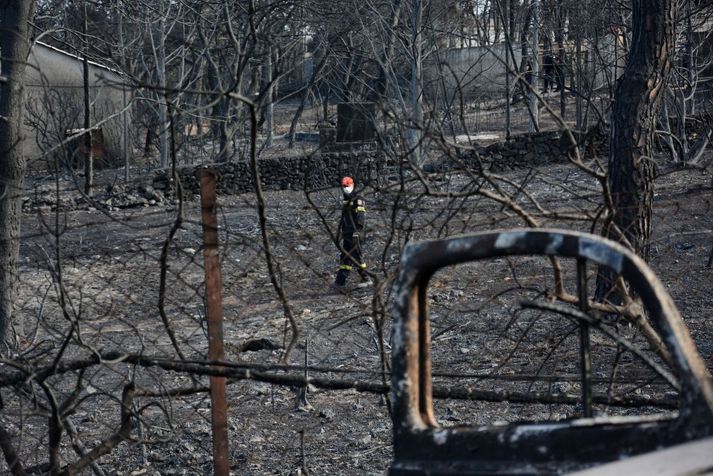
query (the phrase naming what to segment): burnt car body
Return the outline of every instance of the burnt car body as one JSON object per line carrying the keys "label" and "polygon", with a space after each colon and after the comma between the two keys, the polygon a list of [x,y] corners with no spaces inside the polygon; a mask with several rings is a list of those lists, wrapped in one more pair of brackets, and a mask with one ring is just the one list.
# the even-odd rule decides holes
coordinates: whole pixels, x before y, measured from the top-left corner
{"label": "burnt car body", "polygon": [[[399,275],[394,285],[395,291],[392,363],[392,397],[394,432],[394,458],[390,470],[390,475],[439,474],[562,474],[594,467],[610,462],[713,436],[713,382],[674,303],[662,284],[645,262],[618,244],[594,235],[554,229],[521,229],[477,234],[446,239],[408,244],[402,253]],[[431,334],[427,291],[430,279],[440,268],[487,258],[513,255],[539,255],[576,259],[578,264],[579,306],[585,316],[588,299],[581,273],[587,263],[607,267],[625,279],[645,306],[648,317],[660,335],[671,357],[672,376],[679,392],[679,409],[674,415],[591,417],[591,392],[588,388],[586,365],[582,366],[582,402],[585,417],[569,420],[480,426],[440,427],[434,412],[431,359]],[[588,359],[587,342],[584,338],[580,351],[583,363]],[[598,323],[585,317],[582,326],[584,337],[589,332],[588,323]]]}

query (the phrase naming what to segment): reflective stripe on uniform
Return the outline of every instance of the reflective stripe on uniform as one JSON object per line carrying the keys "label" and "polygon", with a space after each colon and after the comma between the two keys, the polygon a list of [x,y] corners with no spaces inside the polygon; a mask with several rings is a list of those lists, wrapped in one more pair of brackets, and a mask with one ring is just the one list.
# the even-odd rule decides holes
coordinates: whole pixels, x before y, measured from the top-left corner
{"label": "reflective stripe on uniform", "polygon": [[360,269],[366,269],[367,267],[366,263],[361,263],[359,266]]}
{"label": "reflective stripe on uniform", "polygon": [[356,212],[366,212],[365,207],[357,207],[356,210]]}
{"label": "reflective stripe on uniform", "polygon": [[339,269],[342,270],[352,271],[352,266],[348,265],[340,265]]}

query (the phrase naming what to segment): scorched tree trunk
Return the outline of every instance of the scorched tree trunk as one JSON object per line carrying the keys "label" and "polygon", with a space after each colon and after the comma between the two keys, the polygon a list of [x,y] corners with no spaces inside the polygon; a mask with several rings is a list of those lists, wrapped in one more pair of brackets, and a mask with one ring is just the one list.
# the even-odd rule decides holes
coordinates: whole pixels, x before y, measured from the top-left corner
{"label": "scorched tree trunk", "polygon": [[652,218],[654,167],[652,142],[659,108],[665,89],[665,78],[670,68],[673,51],[676,4],[675,0],[632,0],[632,45],[626,68],[617,85],[612,113],[609,158],[609,183],[613,205],[613,226],[608,227],[607,232],[610,238],[627,244],[644,259],[648,259],[652,226]]}
{"label": "scorched tree trunk", "polygon": [[34,6],[34,1],[22,0],[0,0],[0,47],[2,51],[2,72],[4,80],[0,87],[0,345],[6,342],[16,293],[17,279],[17,261],[19,250],[21,210],[25,163],[22,147],[22,134],[23,86],[25,66],[30,47],[28,25]]}

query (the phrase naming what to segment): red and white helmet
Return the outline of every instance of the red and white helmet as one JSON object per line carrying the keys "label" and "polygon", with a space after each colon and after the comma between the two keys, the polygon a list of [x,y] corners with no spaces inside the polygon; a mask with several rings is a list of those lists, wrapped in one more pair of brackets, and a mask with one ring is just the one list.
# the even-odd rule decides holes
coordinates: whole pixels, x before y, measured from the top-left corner
{"label": "red and white helmet", "polygon": [[342,178],[341,182],[341,186],[344,187],[353,187],[354,183],[353,179],[351,177],[347,176],[346,176]]}

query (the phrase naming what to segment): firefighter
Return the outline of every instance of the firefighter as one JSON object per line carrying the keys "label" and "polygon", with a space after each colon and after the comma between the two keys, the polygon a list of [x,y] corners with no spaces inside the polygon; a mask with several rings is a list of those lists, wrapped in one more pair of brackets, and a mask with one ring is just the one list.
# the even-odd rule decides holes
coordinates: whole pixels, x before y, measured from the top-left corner
{"label": "firefighter", "polygon": [[365,212],[365,202],[354,190],[354,180],[348,176],[342,178],[341,183],[343,194],[342,211],[339,226],[341,237],[340,264],[334,284],[335,288],[344,288],[349,274],[356,268],[361,278],[361,282],[356,286],[360,288],[369,287],[372,283],[366,271],[366,266],[362,256],[362,243],[364,238]]}

